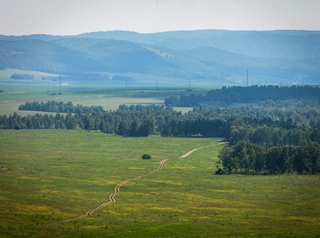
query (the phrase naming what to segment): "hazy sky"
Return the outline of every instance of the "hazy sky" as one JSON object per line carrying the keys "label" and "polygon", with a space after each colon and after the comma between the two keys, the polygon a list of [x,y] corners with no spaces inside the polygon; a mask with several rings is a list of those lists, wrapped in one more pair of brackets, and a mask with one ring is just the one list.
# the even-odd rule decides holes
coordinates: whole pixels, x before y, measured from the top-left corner
{"label": "hazy sky", "polygon": [[250,30],[295,29],[314,30],[320,30],[320,0],[0,0],[0,34],[7,35],[45,34],[62,35],[71,35],[88,32],[98,31],[121,30],[137,31],[141,33],[158,32],[178,30],[211,29]]}

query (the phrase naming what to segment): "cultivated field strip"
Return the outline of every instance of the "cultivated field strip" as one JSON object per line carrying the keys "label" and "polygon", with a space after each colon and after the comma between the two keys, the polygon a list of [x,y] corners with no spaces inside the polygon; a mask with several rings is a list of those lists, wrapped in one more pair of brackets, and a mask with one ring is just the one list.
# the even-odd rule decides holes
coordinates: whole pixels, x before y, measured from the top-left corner
{"label": "cultivated field strip", "polygon": [[[164,165],[168,159],[164,159],[159,162],[159,165],[157,170],[154,170],[147,173],[148,174],[141,175],[138,177],[126,180],[121,182],[115,186],[114,191],[114,192],[110,194],[108,198],[109,200],[103,203],[97,207],[89,210],[83,215],[73,218],[61,221],[63,222],[67,222],[80,219],[91,215],[98,210],[103,208],[116,201],[115,197],[120,191],[121,186],[131,181],[144,178],[151,175],[157,171],[161,171],[163,169]],[[203,147],[200,148],[194,149],[179,157],[180,158],[184,158],[188,156],[192,153],[199,149],[205,148]]]}

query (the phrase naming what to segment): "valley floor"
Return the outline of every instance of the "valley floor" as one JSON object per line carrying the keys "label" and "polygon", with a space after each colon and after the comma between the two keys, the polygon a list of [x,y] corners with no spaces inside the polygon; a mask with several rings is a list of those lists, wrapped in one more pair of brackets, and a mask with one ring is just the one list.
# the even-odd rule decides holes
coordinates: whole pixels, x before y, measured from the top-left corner
{"label": "valley floor", "polygon": [[[79,130],[0,130],[0,178],[1,182],[0,201],[0,237],[34,237],[187,237],[315,237],[320,235],[320,206],[318,200],[320,192],[320,176],[283,175],[279,176],[213,175],[216,168],[217,156],[223,145],[219,144],[218,139],[202,138],[163,138],[159,137],[137,138],[127,138],[95,132],[90,132]],[[142,160],[141,155],[145,153],[152,155],[151,160]],[[80,219],[72,219],[80,216],[85,215]]]}

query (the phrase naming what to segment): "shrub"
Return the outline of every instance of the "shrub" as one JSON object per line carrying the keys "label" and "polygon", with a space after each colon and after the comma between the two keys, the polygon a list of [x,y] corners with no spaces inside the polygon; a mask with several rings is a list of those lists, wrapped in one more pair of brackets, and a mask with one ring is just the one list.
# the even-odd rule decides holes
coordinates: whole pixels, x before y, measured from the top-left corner
{"label": "shrub", "polygon": [[219,168],[215,173],[215,174],[220,175],[225,174],[225,171],[221,168]]}
{"label": "shrub", "polygon": [[151,159],[151,156],[147,154],[143,154],[142,157],[142,159]]}

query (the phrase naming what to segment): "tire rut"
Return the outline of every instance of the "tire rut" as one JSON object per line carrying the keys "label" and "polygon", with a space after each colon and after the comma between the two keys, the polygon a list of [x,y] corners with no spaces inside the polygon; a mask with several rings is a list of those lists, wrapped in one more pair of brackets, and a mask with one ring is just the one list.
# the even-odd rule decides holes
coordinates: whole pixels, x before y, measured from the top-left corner
{"label": "tire rut", "polygon": [[206,148],[210,146],[204,146],[206,147],[202,147],[194,149],[190,151],[189,151],[178,158],[180,159],[184,158],[188,156],[194,152],[200,149]]}
{"label": "tire rut", "polygon": [[[159,165],[157,170],[154,170],[147,173],[148,174],[141,175],[138,177],[126,180],[119,183],[115,186],[114,191],[114,192],[110,194],[108,198],[109,200],[103,203],[97,207],[89,210],[83,215],[69,219],[61,221],[63,222],[68,222],[76,220],[87,217],[91,215],[98,210],[103,208],[111,204],[112,203],[116,202],[116,198],[115,198],[118,193],[120,193],[120,188],[125,184],[131,181],[144,178],[151,175],[157,171],[161,171],[163,169],[164,165],[168,159],[164,159],[159,162]],[[194,149],[180,156],[179,159],[185,158],[194,152],[200,149],[208,147],[207,145],[206,147],[202,147]]]}
{"label": "tire rut", "polygon": [[80,219],[91,215],[98,210],[103,208],[114,202],[116,202],[116,198],[115,198],[118,193],[120,193],[120,188],[125,184],[131,181],[144,178],[151,175],[157,171],[161,171],[163,169],[165,162],[169,159],[165,159],[161,161],[160,162],[157,170],[151,171],[146,174],[140,176],[135,178],[126,180],[119,183],[115,186],[114,191],[114,192],[110,194],[108,198],[109,200],[103,203],[97,207],[89,210],[83,215],[73,218],[62,221],[63,222],[68,222]]}

